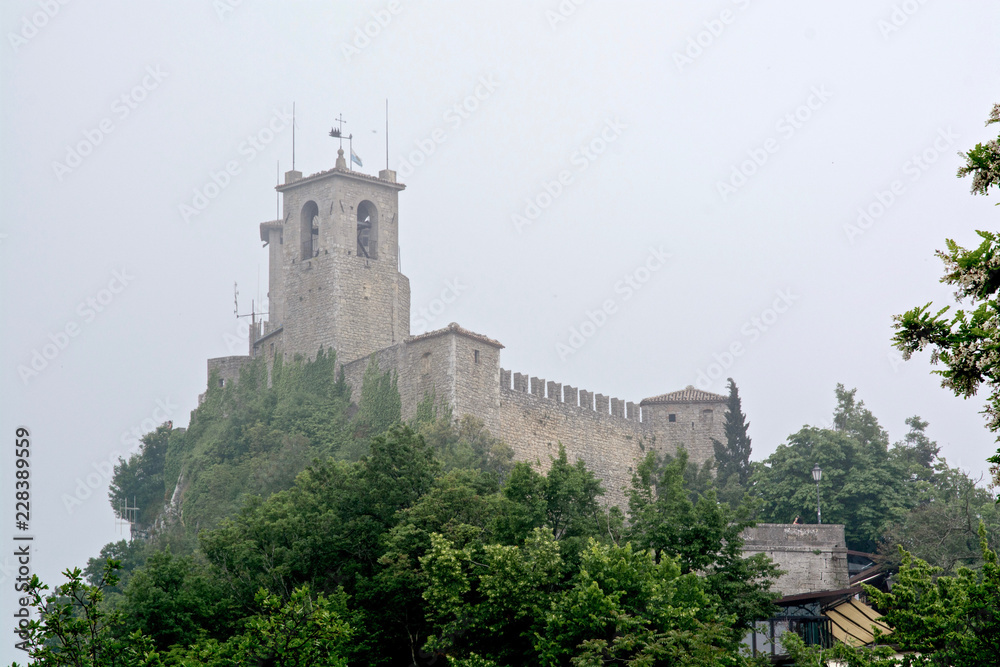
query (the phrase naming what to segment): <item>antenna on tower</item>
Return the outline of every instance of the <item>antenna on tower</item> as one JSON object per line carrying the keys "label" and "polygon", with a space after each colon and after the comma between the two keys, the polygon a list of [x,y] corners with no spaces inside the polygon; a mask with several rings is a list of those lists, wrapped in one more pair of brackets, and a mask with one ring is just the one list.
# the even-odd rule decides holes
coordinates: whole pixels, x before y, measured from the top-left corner
{"label": "antenna on tower", "polygon": [[385,123],[386,127],[385,134],[386,156],[386,170],[389,170],[389,145],[388,112],[388,98],[386,98],[385,107]]}
{"label": "antenna on tower", "polygon": [[[276,189],[276,215],[275,220],[280,220],[280,194]],[[280,159],[276,163],[276,186],[280,186]]]}
{"label": "antenna on tower", "polygon": [[138,508],[135,503],[135,496],[130,506],[126,497],[119,505],[118,519],[116,522],[119,533],[121,533],[124,526],[128,524],[129,530],[129,539],[131,542],[133,530],[132,529],[137,517]]}
{"label": "antenna on tower", "polygon": [[295,103],[293,100],[293,111],[292,134],[292,171],[296,170],[295,169]]}
{"label": "antenna on tower", "polygon": [[[251,357],[253,356],[254,345],[256,341],[255,337],[257,333],[257,325],[256,315],[267,315],[267,312],[257,312],[255,308],[255,300],[251,301],[251,313],[247,314],[239,314],[238,297],[238,287],[236,282],[234,282],[234,314],[237,319],[247,317],[251,317],[251,322],[249,338]],[[258,275],[258,290],[259,288],[259,273]]]}

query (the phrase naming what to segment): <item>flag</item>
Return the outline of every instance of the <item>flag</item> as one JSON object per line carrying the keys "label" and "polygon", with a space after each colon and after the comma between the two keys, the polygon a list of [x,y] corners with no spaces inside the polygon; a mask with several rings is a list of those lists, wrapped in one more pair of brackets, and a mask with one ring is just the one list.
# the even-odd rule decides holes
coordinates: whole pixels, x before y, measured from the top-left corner
{"label": "flag", "polygon": [[351,161],[361,167],[363,166],[361,158],[351,149]]}

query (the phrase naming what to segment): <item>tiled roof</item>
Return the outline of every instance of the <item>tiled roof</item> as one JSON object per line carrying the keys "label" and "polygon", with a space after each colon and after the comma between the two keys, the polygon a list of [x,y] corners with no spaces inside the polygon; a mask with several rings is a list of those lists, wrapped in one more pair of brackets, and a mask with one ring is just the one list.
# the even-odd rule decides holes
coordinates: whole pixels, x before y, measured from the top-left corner
{"label": "tiled roof", "polygon": [[260,223],[260,232],[261,240],[265,242],[269,240],[268,234],[270,229],[282,229],[282,220],[273,220]]}
{"label": "tiled roof", "polygon": [[664,394],[644,399],[640,402],[640,406],[665,403],[694,403],[717,402],[726,402],[728,397],[696,389],[693,385],[688,385],[685,389]]}
{"label": "tiled roof", "polygon": [[408,338],[406,342],[414,342],[449,333],[456,333],[501,349],[505,347],[501,343],[484,335],[473,332],[462,327],[453,321],[447,327]]}

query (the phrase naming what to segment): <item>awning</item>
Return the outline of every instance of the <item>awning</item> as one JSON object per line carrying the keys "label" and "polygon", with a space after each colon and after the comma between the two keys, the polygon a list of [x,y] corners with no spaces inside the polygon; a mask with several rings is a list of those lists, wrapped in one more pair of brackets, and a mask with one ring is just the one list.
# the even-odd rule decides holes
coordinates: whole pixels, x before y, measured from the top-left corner
{"label": "awning", "polygon": [[830,608],[823,612],[826,617],[830,619],[832,626],[832,631],[836,639],[850,646],[855,647],[870,644],[874,641],[874,630],[878,629],[884,636],[892,633],[892,629],[887,625],[879,620],[882,616],[873,609],[857,600],[851,599]]}

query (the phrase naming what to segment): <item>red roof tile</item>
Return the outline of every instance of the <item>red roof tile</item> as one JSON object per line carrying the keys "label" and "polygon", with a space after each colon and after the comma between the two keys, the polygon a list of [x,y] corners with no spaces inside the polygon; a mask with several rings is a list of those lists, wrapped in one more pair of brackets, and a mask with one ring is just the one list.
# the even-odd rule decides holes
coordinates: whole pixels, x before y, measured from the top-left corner
{"label": "red roof tile", "polygon": [[688,385],[685,389],[664,394],[644,399],[640,402],[640,406],[655,404],[678,403],[695,403],[718,402],[726,402],[728,397],[696,389],[693,385]]}

